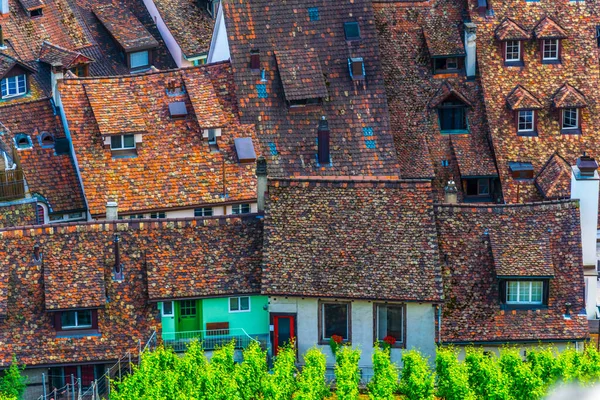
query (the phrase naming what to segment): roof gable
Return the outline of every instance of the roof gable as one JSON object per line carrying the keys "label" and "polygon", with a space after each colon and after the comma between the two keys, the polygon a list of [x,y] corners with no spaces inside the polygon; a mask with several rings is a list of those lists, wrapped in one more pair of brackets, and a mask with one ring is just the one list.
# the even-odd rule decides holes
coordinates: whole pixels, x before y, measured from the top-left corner
{"label": "roof gable", "polygon": [[41,8],[45,6],[45,4],[43,0],[19,0],[19,1],[25,10],[30,11]]}
{"label": "roof gable", "polygon": [[533,32],[536,39],[564,39],[568,37],[567,32],[555,21],[549,17],[546,16],[534,27]]}
{"label": "roof gable", "polygon": [[282,51],[276,50],[275,53],[277,61],[277,65],[283,85],[286,100],[288,101],[323,98],[328,96],[319,59],[317,52],[311,49],[307,50],[295,50]]}
{"label": "roof gable", "polygon": [[453,98],[454,98],[465,104],[467,106],[472,107],[472,104],[469,99],[458,90],[453,87],[448,81],[444,81],[440,86],[436,93],[429,103],[429,108],[435,108],[439,106],[444,102]]}
{"label": "roof gable", "polygon": [[459,30],[455,25],[450,23],[446,18],[439,18],[431,17],[423,31],[429,53],[434,58],[438,57],[459,56],[463,56],[466,54]]}
{"label": "roof gable", "polygon": [[7,75],[12,69],[18,66],[26,71],[32,73],[36,73],[35,69],[20,61],[4,53],[0,53],[0,79]]}
{"label": "roof gable", "polygon": [[495,35],[496,39],[500,41],[517,40],[527,40],[531,39],[532,35],[514,21],[507,17],[495,30]]}
{"label": "roof gable", "polygon": [[52,66],[61,67],[68,69],[77,64],[87,64],[93,61],[92,59],[78,52],[69,50],[53,44],[49,42],[44,41],[40,50],[39,60]]}
{"label": "roof gable", "polygon": [[548,160],[535,179],[535,184],[544,198],[549,199],[570,198],[571,180],[571,167],[567,161],[557,153],[554,153]]}
{"label": "roof gable", "polygon": [[506,101],[509,109],[514,111],[519,110],[531,110],[542,109],[543,105],[539,102],[535,96],[521,85],[517,85],[511,92],[507,97]]}
{"label": "roof gable", "polygon": [[184,83],[200,127],[205,128],[213,128],[226,126],[227,121],[225,112],[215,92],[215,89],[211,82],[205,74],[189,74],[182,78]]}
{"label": "roof gable", "polygon": [[125,51],[132,51],[158,47],[158,41],[153,37],[139,20],[124,6],[117,7],[111,4],[94,7],[93,12],[98,18],[111,35]]}
{"label": "roof gable", "polygon": [[566,83],[554,94],[552,99],[552,103],[555,108],[583,108],[588,106],[587,101],[584,95],[577,89]]}

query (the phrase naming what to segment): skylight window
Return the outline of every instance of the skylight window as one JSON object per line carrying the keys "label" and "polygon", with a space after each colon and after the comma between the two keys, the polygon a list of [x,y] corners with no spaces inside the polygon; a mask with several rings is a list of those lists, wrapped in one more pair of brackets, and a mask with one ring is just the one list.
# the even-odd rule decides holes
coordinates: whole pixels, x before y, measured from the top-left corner
{"label": "skylight window", "polygon": [[350,75],[353,80],[364,80],[365,78],[365,71],[363,58],[358,57],[360,58],[349,58],[348,60]]}
{"label": "skylight window", "polygon": [[319,21],[320,17],[319,16],[319,11],[318,7],[309,7],[308,10],[309,20],[312,21]]}
{"label": "skylight window", "polygon": [[359,40],[361,39],[360,32],[360,30],[358,22],[345,22],[344,25],[344,31],[346,40],[350,41]]}
{"label": "skylight window", "polygon": [[17,134],[15,137],[15,143],[17,148],[20,149],[24,149],[31,148],[33,145],[31,139],[29,135],[23,134]]}

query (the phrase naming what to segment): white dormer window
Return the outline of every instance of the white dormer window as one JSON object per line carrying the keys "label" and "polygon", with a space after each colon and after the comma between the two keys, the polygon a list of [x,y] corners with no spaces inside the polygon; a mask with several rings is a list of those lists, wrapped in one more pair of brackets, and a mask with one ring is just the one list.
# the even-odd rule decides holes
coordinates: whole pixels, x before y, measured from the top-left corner
{"label": "white dormer window", "polygon": [[7,98],[21,95],[25,94],[27,90],[26,80],[26,76],[24,73],[23,75],[19,75],[5,78],[1,80],[0,84],[1,88],[2,98]]}
{"label": "white dormer window", "polygon": [[110,141],[112,151],[113,150],[120,150],[133,149],[136,147],[135,142],[135,136],[132,134],[129,135],[111,136]]}
{"label": "white dormer window", "polygon": [[516,62],[521,61],[521,42],[517,40],[510,40],[506,41],[505,48],[505,62]]}
{"label": "white dormer window", "polygon": [[210,145],[217,145],[217,137],[221,137],[221,129],[219,128],[213,128],[209,129],[205,129],[203,133],[203,137],[208,139],[209,146]]}
{"label": "white dormer window", "polygon": [[559,59],[559,39],[544,39],[543,42],[543,60],[554,61]]}

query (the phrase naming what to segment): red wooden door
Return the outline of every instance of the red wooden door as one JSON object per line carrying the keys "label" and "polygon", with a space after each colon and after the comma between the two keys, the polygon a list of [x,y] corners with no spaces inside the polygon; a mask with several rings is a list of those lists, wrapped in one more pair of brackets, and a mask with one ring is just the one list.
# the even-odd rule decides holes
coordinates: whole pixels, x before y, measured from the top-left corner
{"label": "red wooden door", "polygon": [[289,315],[276,315],[273,317],[274,329],[274,354],[277,356],[278,348],[289,342],[295,338],[295,316]]}

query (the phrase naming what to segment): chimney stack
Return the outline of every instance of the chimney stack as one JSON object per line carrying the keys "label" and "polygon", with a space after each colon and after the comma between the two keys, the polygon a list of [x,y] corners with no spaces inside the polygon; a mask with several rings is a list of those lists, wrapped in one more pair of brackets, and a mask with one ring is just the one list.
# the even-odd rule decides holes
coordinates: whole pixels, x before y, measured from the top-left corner
{"label": "chimney stack", "polygon": [[576,165],[572,167],[571,190],[571,199],[579,199],[579,206],[581,230],[581,237],[584,272],[586,284],[586,308],[588,319],[595,319],[597,302],[596,298],[597,286],[597,263],[596,248],[598,216],[598,204],[600,178],[597,171],[599,165],[593,158],[588,156],[584,153],[581,157],[577,159]]}
{"label": "chimney stack", "polygon": [[330,133],[327,120],[325,116],[322,116],[318,126],[317,132],[318,136],[318,160],[321,165],[329,164],[330,160]]}
{"label": "chimney stack", "polygon": [[9,9],[9,1],[7,0],[0,0],[0,13],[4,15],[8,14],[10,10]]}
{"label": "chimney stack", "polygon": [[265,193],[267,189],[267,165],[266,160],[264,156],[259,156],[257,159],[256,173],[257,177],[257,204],[258,212],[263,212],[265,203]]}
{"label": "chimney stack", "polygon": [[106,205],[106,220],[117,220],[118,218],[118,203],[114,201],[108,201]]}
{"label": "chimney stack", "polygon": [[447,184],[445,188],[444,187],[445,197],[444,202],[450,204],[456,204],[457,202],[457,195],[458,191],[455,183],[453,180],[449,180]]}
{"label": "chimney stack", "polygon": [[471,22],[466,22],[464,25],[464,33],[465,37],[464,39],[466,56],[465,61],[465,68],[467,79],[474,79],[476,72],[476,25]]}

